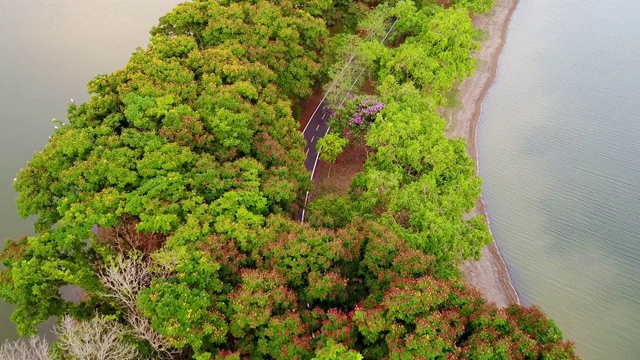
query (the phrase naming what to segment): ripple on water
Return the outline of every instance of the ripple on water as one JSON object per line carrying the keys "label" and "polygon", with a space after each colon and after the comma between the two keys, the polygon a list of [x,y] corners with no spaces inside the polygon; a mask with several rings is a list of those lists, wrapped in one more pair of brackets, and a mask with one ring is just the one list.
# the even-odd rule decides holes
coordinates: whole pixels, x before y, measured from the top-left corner
{"label": "ripple on water", "polygon": [[640,34],[640,8],[634,0],[613,0],[605,4],[597,0],[539,1],[519,3],[502,57],[497,80],[484,105],[478,136],[480,174],[484,180],[484,197],[493,232],[513,276],[514,283],[524,303],[536,303],[560,325],[568,338],[576,342],[579,353],[587,359],[637,359],[640,353],[640,235],[640,103],[640,73],[637,69],[637,60],[640,56],[640,44],[632,34]]}

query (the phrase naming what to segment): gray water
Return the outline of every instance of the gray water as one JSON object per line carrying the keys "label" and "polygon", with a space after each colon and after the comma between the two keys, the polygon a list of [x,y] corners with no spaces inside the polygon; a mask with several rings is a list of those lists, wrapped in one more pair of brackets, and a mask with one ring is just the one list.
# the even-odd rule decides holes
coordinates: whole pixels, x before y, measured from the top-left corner
{"label": "gray water", "polygon": [[[0,235],[1,239],[32,233],[32,222],[18,217],[15,203],[16,194],[11,185],[17,172],[33,155],[34,151],[42,150],[53,129],[52,118],[66,120],[66,107],[72,97],[76,103],[87,101],[86,83],[96,75],[102,73],[109,73],[125,65],[131,53],[139,46],[146,46],[149,37],[148,32],[158,19],[181,1],[177,0],[19,0],[0,0]],[[0,303],[0,341],[17,338],[14,325],[8,319],[13,307],[5,303]]]}
{"label": "gray water", "polygon": [[478,135],[480,173],[484,180],[484,193],[492,229],[514,279],[515,285],[524,303],[537,304],[563,328],[565,336],[576,343],[579,354],[586,359],[640,359],[640,20],[640,3],[636,0],[521,0],[511,22],[507,43],[501,58],[497,80],[485,102]]}

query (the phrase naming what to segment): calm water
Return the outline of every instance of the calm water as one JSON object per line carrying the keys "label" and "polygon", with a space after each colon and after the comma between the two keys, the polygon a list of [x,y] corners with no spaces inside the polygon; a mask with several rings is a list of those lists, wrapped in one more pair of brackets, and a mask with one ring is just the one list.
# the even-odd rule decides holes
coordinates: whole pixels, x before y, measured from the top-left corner
{"label": "calm water", "polygon": [[[40,151],[53,131],[52,118],[66,119],[66,106],[72,97],[76,103],[88,100],[85,83],[98,74],[111,72],[126,64],[129,56],[137,46],[145,46],[149,37],[148,32],[161,16],[181,1],[177,0],[90,0],[0,0],[0,235],[1,239],[31,233],[32,223],[18,217],[15,202],[16,195],[11,185],[16,173],[33,155],[34,151]],[[11,306],[0,302],[0,342],[7,338],[17,338],[15,328],[9,320]]]}
{"label": "calm water", "polygon": [[560,325],[567,337],[576,342],[579,353],[586,359],[640,359],[640,20],[640,6],[637,0],[521,0],[511,22],[508,40],[501,59],[498,79],[486,101],[478,136],[481,175],[485,181],[485,196],[494,234],[514,276],[515,284],[524,302],[537,304]]}

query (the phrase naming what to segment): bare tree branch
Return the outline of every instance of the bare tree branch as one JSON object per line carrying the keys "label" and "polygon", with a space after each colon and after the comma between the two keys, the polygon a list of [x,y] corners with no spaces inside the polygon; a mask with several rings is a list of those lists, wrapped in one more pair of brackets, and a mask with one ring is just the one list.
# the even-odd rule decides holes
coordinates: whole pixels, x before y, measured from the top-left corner
{"label": "bare tree branch", "polygon": [[12,342],[6,341],[5,344],[0,347],[0,360],[50,360],[49,351],[49,345],[46,339],[34,336],[27,340],[20,340]]}
{"label": "bare tree branch", "polygon": [[139,292],[151,284],[152,275],[149,269],[149,260],[126,259],[120,255],[115,264],[105,267],[99,275],[100,281],[111,292],[103,293],[103,296],[115,298],[119,302],[128,310],[136,310],[136,299]]}
{"label": "bare tree branch", "polygon": [[127,329],[121,324],[114,321],[107,321],[103,316],[98,316],[89,321],[78,321],[69,316],[65,316],[53,330],[59,337],[57,343],[60,349],[78,360],[134,360],[138,355],[138,351],[133,345],[123,342],[121,337],[128,333]]}
{"label": "bare tree branch", "polygon": [[155,274],[150,271],[150,260],[146,259],[126,259],[120,256],[113,265],[104,268],[99,275],[100,282],[110,291],[101,295],[113,298],[124,307],[126,314],[126,318],[130,325],[134,336],[147,341],[156,352],[160,355],[167,358],[171,358],[176,354],[181,351],[167,344],[166,339],[152,327],[149,319],[143,315],[137,307],[136,302],[137,297],[140,291],[150,285],[153,275],[163,276],[167,274]]}

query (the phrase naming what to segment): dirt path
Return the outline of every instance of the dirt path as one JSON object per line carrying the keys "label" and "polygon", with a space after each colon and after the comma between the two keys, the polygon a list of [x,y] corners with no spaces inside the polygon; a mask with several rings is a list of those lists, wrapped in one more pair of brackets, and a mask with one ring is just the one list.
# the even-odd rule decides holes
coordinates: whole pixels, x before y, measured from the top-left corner
{"label": "dirt path", "polygon": [[[448,121],[447,135],[451,137],[462,137],[466,139],[470,156],[477,162],[476,132],[482,109],[482,104],[496,77],[499,58],[505,43],[510,18],[517,5],[518,0],[495,0],[493,9],[487,14],[474,18],[474,25],[487,33],[487,37],[481,44],[482,48],[477,54],[479,62],[476,72],[459,87],[458,106],[451,109],[446,109],[442,112],[444,117]],[[507,269],[497,247],[494,242],[483,249],[481,261],[465,261],[461,267],[466,281],[480,291],[487,300],[494,302],[499,306],[505,306],[514,303],[519,303],[518,297],[511,283]],[[478,202],[473,214],[482,214],[487,219],[482,198]]]}

